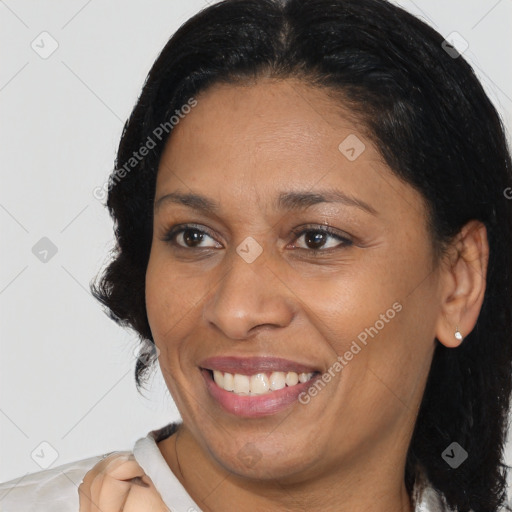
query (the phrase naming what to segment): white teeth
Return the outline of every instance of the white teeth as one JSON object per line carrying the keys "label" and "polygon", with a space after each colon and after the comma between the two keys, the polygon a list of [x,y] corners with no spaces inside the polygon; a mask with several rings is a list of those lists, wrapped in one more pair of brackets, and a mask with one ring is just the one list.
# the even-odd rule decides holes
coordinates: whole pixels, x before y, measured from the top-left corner
{"label": "white teeth", "polygon": [[225,373],[224,376],[223,386],[219,386],[219,387],[223,387],[226,391],[234,391],[234,378],[233,374],[227,373]]}
{"label": "white teeth", "polygon": [[239,374],[235,374],[234,377],[234,392],[238,394],[249,394],[250,388],[250,381],[248,376]]}
{"label": "white teeth", "polygon": [[269,391],[269,380],[265,373],[260,373],[250,377],[250,390],[251,394],[256,395],[263,394]]}
{"label": "white teeth", "polygon": [[270,376],[270,386],[271,390],[278,390],[284,388],[286,384],[285,379],[285,373],[283,372],[273,372]]}
{"label": "white teeth", "polygon": [[298,374],[294,372],[288,372],[286,375],[286,384],[287,386],[291,386],[296,385],[299,381]]}
{"label": "white teeth", "polygon": [[214,370],[213,372],[214,380],[217,385],[222,388],[224,387],[224,378],[223,373],[217,370]]}
{"label": "white teeth", "polygon": [[281,389],[287,386],[293,386],[299,383],[306,382],[312,378],[313,373],[279,372],[272,372],[269,377],[264,373],[260,373],[250,376],[239,374],[224,373],[214,369],[213,376],[216,385],[227,391],[231,391],[241,396],[266,394],[273,391]]}

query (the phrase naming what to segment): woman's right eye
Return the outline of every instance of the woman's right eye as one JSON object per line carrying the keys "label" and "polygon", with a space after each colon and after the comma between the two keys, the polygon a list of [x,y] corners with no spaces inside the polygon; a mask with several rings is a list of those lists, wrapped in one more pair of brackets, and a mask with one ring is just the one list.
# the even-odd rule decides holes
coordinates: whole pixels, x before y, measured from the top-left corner
{"label": "woman's right eye", "polygon": [[214,240],[212,236],[206,231],[193,226],[187,225],[176,226],[167,231],[163,238],[163,240],[183,249],[191,249],[216,248],[221,247],[215,240],[213,245],[205,246],[199,245],[207,238]]}

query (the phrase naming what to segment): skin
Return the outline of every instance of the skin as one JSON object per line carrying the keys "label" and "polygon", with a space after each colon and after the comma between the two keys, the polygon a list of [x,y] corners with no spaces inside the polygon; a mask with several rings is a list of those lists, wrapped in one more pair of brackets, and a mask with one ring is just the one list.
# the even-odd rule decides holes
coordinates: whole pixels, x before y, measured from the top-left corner
{"label": "skin", "polygon": [[79,512],[139,512],[146,510],[153,512],[169,512],[150,478],[144,472],[131,453],[127,452],[117,452],[97,463],[85,476],[78,489],[79,495]]}
{"label": "skin", "polygon": [[[203,194],[220,205],[215,215],[163,200],[155,209],[153,241],[146,276],[147,313],[164,377],[184,421],[178,433],[158,443],[164,458],[195,501],[206,511],[366,511],[381,512],[413,510],[403,480],[406,455],[437,339],[451,348],[461,343],[454,336],[457,326],[465,337],[475,325],[484,295],[488,250],[485,226],[475,221],[468,222],[441,260],[436,260],[426,222],[426,208],[421,194],[393,174],[349,111],[325,92],[292,79],[280,80],[261,79],[250,85],[215,85],[197,96],[198,104],[174,129],[163,154],[157,178],[155,201],[172,192]],[[373,326],[397,302],[402,308],[306,406],[296,402],[280,413],[255,419],[240,418],[221,409],[207,391],[198,364],[208,356],[278,356],[314,366],[326,373],[365,329]],[[369,204],[377,213],[341,203],[322,203],[296,210],[276,210],[272,205],[279,192],[300,191],[315,192],[335,189]],[[171,227],[186,222],[205,232],[202,241],[177,235],[173,243],[164,239]],[[358,159],[350,162],[337,148],[352,133],[366,145]],[[250,235],[264,251],[249,264],[235,250]],[[346,245],[329,235],[313,243],[323,225],[328,225],[353,242]],[[257,461],[250,464],[241,456],[248,444]],[[297,236],[291,230],[308,228],[314,232]],[[312,256],[314,246],[325,252]]]}

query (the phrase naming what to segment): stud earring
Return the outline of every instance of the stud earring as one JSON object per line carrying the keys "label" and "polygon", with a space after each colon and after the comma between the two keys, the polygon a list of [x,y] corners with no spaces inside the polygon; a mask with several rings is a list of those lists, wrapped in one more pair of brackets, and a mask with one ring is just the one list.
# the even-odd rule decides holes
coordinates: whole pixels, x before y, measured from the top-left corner
{"label": "stud earring", "polygon": [[457,340],[461,341],[463,338],[462,334],[457,325],[454,335]]}

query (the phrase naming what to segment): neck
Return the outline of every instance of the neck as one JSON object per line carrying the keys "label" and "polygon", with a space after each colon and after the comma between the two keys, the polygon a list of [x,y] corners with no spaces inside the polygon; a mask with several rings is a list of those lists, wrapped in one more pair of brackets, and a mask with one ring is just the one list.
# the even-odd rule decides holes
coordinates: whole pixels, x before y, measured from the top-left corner
{"label": "neck", "polygon": [[173,472],[190,495],[201,507],[204,512],[216,512],[226,510],[236,510],[240,512],[247,512],[257,510],[271,510],[277,512],[287,512],[306,509],[310,512],[347,512],[355,510],[377,512],[413,512],[413,507],[403,479],[405,460],[399,463],[390,454],[374,451],[374,456],[366,461],[360,460],[356,468],[354,464],[323,469],[315,472],[315,478],[279,480],[252,480],[229,472],[201,449],[188,429],[182,424],[179,431],[158,444],[163,456]]}

